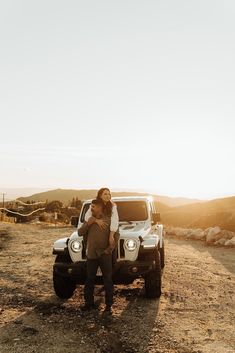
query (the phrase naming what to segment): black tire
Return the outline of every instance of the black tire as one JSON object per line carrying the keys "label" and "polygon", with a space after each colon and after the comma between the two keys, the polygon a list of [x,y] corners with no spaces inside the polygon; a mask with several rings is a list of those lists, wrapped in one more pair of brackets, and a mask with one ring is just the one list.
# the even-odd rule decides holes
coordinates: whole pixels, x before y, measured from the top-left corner
{"label": "black tire", "polygon": [[[56,294],[59,298],[66,299],[67,299],[71,298],[76,288],[76,283],[74,282],[69,278],[59,275],[61,274],[56,273],[55,269],[53,269],[53,282],[54,290]],[[70,258],[65,256],[57,255],[56,260],[55,258],[55,263],[60,262],[71,262]]]}
{"label": "black tire", "polygon": [[159,249],[160,254],[161,268],[163,269],[165,266],[165,252],[164,247],[164,243],[163,241],[162,248]]}
{"label": "black tire", "polygon": [[150,299],[159,298],[161,295],[161,267],[160,254],[158,250],[156,250],[155,255],[155,269],[152,270],[146,274],[145,279],[145,293],[147,298],[152,298]]}

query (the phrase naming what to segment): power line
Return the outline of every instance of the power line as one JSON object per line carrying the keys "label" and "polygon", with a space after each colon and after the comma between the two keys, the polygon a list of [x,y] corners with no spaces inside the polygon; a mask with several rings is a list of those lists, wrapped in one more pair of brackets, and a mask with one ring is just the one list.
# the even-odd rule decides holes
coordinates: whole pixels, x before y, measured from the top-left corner
{"label": "power line", "polygon": [[31,213],[26,214],[22,214],[18,212],[12,211],[6,208],[0,207],[0,210],[4,210],[10,213],[16,214],[22,216],[29,216],[35,213],[36,212],[41,211],[46,209],[44,208],[40,208],[31,212]]}

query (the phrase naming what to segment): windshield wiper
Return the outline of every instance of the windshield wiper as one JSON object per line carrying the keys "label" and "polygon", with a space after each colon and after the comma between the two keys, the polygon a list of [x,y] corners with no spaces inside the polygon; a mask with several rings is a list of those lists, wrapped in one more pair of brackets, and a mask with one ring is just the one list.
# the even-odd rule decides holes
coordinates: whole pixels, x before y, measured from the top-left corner
{"label": "windshield wiper", "polygon": [[133,221],[127,220],[123,220],[118,223],[125,223],[132,224]]}

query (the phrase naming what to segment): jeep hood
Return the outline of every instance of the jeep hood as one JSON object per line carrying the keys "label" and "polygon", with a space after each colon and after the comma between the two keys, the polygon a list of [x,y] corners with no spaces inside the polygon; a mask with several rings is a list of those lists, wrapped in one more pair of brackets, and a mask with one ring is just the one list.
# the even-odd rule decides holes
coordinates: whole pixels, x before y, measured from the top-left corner
{"label": "jeep hood", "polygon": [[150,232],[151,228],[150,223],[148,222],[134,222],[130,224],[120,224],[119,228],[120,236],[123,238],[133,237],[137,237],[138,238],[140,236],[144,237]]}

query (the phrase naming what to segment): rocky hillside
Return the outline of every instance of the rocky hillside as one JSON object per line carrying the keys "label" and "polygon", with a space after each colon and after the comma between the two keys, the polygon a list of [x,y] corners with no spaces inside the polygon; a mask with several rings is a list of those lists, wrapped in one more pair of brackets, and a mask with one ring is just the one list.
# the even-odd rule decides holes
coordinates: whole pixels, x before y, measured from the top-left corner
{"label": "rocky hillside", "polygon": [[235,196],[231,197],[212,200],[207,202],[199,203],[195,203],[190,205],[182,206],[171,208],[167,210],[162,213],[162,219],[165,224],[178,227],[193,228],[199,227],[204,229],[210,227],[218,226],[222,229],[226,229],[228,230],[235,231]]}

